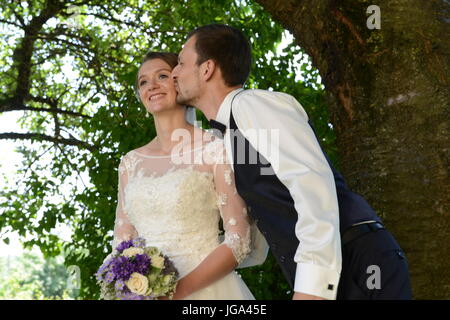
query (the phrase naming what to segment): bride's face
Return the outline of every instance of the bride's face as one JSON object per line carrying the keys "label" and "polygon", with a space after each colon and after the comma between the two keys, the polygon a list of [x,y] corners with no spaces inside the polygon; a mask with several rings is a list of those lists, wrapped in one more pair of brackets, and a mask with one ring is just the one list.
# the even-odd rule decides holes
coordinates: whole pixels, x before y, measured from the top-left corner
{"label": "bride's face", "polygon": [[171,74],[172,68],[164,61],[160,59],[153,59],[145,62],[139,70],[138,77],[138,85],[139,95],[141,100],[148,112],[153,113],[173,108],[180,107],[182,106],[176,103],[176,98],[177,94]]}

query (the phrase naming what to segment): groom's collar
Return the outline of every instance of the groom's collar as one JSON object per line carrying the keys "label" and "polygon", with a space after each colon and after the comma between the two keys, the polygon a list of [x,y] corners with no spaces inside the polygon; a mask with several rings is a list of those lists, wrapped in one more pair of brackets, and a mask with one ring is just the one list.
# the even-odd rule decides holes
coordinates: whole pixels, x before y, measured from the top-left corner
{"label": "groom's collar", "polygon": [[227,126],[229,125],[229,121],[231,109],[231,103],[235,95],[244,90],[243,88],[239,88],[234,90],[227,94],[227,95],[221,104],[218,111],[215,119],[214,120]]}

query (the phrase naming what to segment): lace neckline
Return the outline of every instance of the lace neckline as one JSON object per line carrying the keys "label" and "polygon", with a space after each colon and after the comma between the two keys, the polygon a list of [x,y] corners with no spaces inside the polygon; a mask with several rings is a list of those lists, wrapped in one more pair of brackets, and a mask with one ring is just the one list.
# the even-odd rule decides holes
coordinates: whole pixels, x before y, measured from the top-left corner
{"label": "lace neckline", "polygon": [[[147,158],[167,158],[172,156],[172,154],[164,155],[147,155],[142,153],[135,150],[132,150],[133,153],[135,153],[140,156]],[[217,140],[215,139],[213,140],[203,144],[199,147],[191,149],[189,151],[181,153],[182,154],[186,154],[191,153],[198,150],[202,149],[209,144],[214,142]]]}

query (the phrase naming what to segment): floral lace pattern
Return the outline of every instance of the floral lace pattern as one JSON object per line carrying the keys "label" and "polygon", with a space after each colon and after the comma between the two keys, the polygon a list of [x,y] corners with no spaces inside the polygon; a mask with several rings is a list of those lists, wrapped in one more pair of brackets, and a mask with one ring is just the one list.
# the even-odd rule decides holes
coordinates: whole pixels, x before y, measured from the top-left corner
{"label": "floral lace pattern", "polygon": [[[234,178],[231,174],[230,166],[225,162],[226,158],[222,140],[217,139],[204,145],[200,152],[194,153],[192,164],[174,165],[168,158],[146,156],[134,151],[130,152],[122,158],[119,168],[119,193],[114,234],[114,244],[138,235],[146,239],[147,245],[158,247],[173,260],[182,277],[191,271],[216,248],[223,244],[229,247],[239,264],[250,252],[250,227],[244,202],[235,192]],[[220,242],[219,220],[222,219],[225,236],[224,242]]]}

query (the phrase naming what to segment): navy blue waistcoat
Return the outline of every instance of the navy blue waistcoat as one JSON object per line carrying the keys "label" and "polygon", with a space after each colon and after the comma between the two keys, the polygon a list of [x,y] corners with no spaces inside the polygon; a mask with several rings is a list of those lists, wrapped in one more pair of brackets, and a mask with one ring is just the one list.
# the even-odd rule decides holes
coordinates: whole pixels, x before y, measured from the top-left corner
{"label": "navy blue waistcoat", "polygon": [[[299,241],[295,234],[295,225],[298,218],[298,214],[294,206],[294,201],[289,191],[278,178],[275,174],[269,175],[261,175],[261,169],[271,170],[271,165],[249,142],[238,129],[231,110],[230,115],[230,129],[234,129],[234,134],[229,134],[232,138],[233,161],[236,189],[248,206],[250,217],[255,220],[259,229],[267,240],[271,250],[291,288],[294,287],[296,268],[294,256],[299,245]],[[347,228],[356,223],[369,220],[381,221],[369,204],[359,195],[351,191],[347,186],[341,174],[333,168],[327,155],[324,153],[333,173],[335,181],[339,208],[340,228],[341,236]],[[246,162],[242,163],[238,161],[237,147],[241,148],[242,153],[242,144],[244,144]]]}

